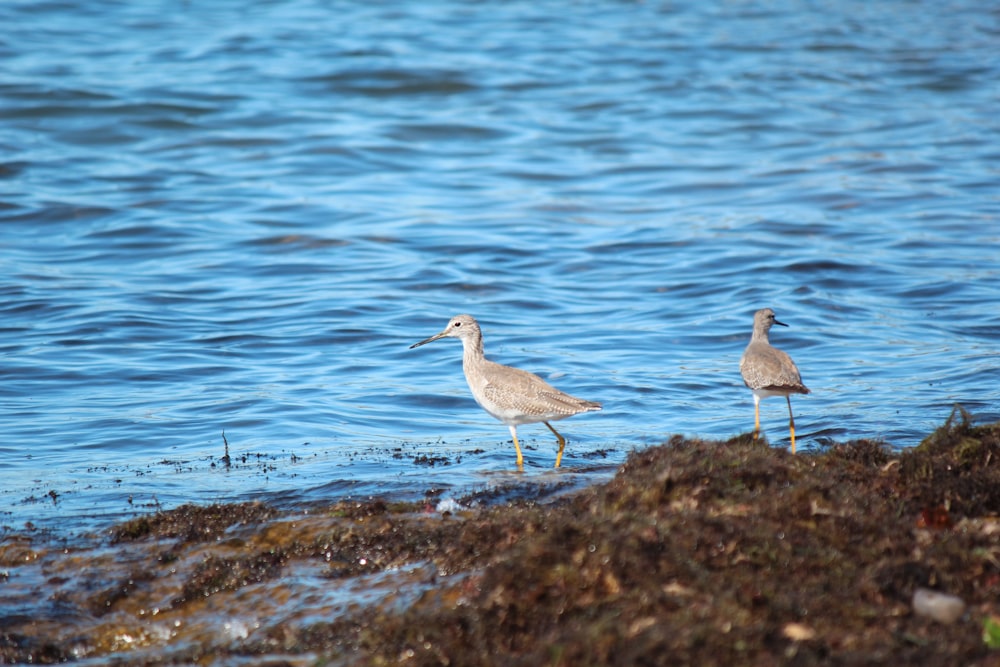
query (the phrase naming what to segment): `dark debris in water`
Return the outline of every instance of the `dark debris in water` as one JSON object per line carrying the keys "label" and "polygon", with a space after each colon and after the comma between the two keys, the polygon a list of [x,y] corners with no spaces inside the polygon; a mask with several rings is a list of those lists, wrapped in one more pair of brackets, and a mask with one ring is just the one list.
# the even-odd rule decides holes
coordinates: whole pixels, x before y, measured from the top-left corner
{"label": "dark debris in water", "polygon": [[[289,515],[257,503],[182,507],[115,526],[109,543],[73,550],[47,550],[31,535],[5,536],[0,546],[6,600],[19,614],[0,615],[0,661],[47,663],[86,657],[148,665],[285,660],[354,665],[475,665],[479,664],[576,665],[690,664],[694,665],[999,664],[1000,656],[983,638],[984,623],[1000,613],[1000,423],[977,426],[960,409],[916,449],[901,452],[873,439],[831,444],[821,451],[795,456],[741,436],[722,443],[673,437],[667,444],[632,453],[612,481],[541,503],[530,498],[463,501],[458,510],[439,515],[431,502],[346,501]],[[963,617],[949,626],[914,614],[910,601],[918,586],[957,595],[969,605]]]}
{"label": "dark debris in water", "polygon": [[424,454],[413,457],[413,463],[416,465],[420,465],[432,467],[438,465],[446,465],[451,463],[451,459],[446,456],[429,456]]}

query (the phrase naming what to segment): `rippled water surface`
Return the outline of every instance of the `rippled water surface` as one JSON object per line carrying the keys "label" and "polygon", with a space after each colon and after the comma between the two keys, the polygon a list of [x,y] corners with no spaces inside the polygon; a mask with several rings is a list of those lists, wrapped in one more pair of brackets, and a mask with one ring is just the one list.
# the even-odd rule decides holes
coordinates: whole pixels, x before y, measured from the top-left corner
{"label": "rippled water surface", "polygon": [[[960,402],[980,421],[1000,419],[1000,12],[980,2],[509,2],[67,2],[0,3],[0,313],[0,523],[20,531],[27,522],[79,530],[178,503],[253,498],[289,503],[370,495],[463,494],[527,482],[580,484],[609,475],[628,452],[677,433],[724,438],[753,428],[753,403],[737,372],[755,308],[771,306],[790,328],[773,331],[772,341],[792,354],[813,394],[793,400],[800,447],[869,436],[912,447]],[[476,407],[461,376],[461,346],[452,339],[409,350],[462,311],[480,318],[490,358],[534,371],[568,392],[604,403],[604,410],[558,423],[569,442],[561,471],[551,471],[556,443],[543,425],[523,426],[526,472],[518,477],[507,429]],[[787,446],[787,413],[783,400],[762,403],[763,428],[774,445]],[[222,465],[224,431],[233,465]]]}

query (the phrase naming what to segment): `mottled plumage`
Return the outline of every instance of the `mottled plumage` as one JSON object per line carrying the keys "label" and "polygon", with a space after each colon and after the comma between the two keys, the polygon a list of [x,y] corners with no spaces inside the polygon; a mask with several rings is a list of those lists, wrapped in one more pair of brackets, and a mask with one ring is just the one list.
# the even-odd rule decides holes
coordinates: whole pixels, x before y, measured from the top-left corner
{"label": "mottled plumage", "polygon": [[785,396],[788,403],[790,423],[791,451],[795,453],[795,440],[794,421],[790,401],[790,394],[807,394],[811,391],[802,384],[800,373],[794,362],[788,354],[770,345],[768,335],[772,325],[788,326],[775,318],[775,313],[768,307],[754,313],[754,324],[751,340],[741,357],[740,370],[746,386],[753,391],[755,406],[755,421],[754,438],[758,437],[760,428],[759,415],[759,402],[763,399],[772,396]]}
{"label": "mottled plumage", "polygon": [[478,404],[493,417],[508,425],[517,453],[517,466],[523,466],[523,459],[516,432],[516,425],[543,422],[556,436],[560,445],[554,467],[559,467],[566,440],[548,423],[584,412],[600,410],[601,404],[576,398],[553,387],[536,375],[526,371],[496,363],[485,358],[481,328],[471,315],[457,315],[442,332],[411,346],[411,349],[445,337],[458,337],[463,344],[463,370],[473,396]]}

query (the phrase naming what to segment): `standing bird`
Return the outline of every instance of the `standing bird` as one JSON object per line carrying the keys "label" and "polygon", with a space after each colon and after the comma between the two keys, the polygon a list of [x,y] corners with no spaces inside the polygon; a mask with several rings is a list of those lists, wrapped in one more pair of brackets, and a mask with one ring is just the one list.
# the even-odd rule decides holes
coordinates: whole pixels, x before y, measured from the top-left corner
{"label": "standing bird", "polygon": [[536,375],[526,371],[493,362],[485,358],[482,333],[478,323],[471,315],[454,316],[442,332],[412,345],[412,349],[445,337],[459,338],[463,345],[463,370],[474,399],[490,415],[508,425],[517,454],[517,465],[519,469],[523,466],[523,459],[516,432],[516,425],[543,422],[558,439],[559,447],[554,467],[559,468],[566,440],[548,423],[584,412],[601,410],[601,404],[576,398],[553,387]]}
{"label": "standing bird", "polygon": [[760,429],[759,404],[762,399],[772,396],[785,396],[788,403],[791,450],[795,454],[795,430],[790,398],[790,394],[807,394],[811,391],[802,384],[800,373],[790,356],[769,343],[768,334],[772,325],[789,326],[777,320],[772,309],[764,308],[755,312],[752,337],[740,360],[740,371],[746,386],[753,391],[755,410],[754,440],[758,438]]}

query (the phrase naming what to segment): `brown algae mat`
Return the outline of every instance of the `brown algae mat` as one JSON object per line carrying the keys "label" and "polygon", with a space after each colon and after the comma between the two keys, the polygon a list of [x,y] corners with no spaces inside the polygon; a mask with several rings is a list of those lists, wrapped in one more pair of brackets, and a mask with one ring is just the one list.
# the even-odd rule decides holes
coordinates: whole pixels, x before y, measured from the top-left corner
{"label": "brown algae mat", "polygon": [[[7,535],[0,543],[0,663],[48,663],[88,659],[88,664],[449,665],[1000,665],[1000,423],[975,426],[961,409],[912,451],[892,452],[885,443],[861,439],[794,456],[743,436],[724,443],[679,438],[631,454],[611,481],[545,502],[525,500],[439,514],[432,503],[347,502],[290,514],[257,503],[178,508],[129,521],[89,544],[70,548],[36,543],[30,535]],[[935,619],[915,611],[913,594],[923,588],[961,599],[958,619]]]}

